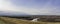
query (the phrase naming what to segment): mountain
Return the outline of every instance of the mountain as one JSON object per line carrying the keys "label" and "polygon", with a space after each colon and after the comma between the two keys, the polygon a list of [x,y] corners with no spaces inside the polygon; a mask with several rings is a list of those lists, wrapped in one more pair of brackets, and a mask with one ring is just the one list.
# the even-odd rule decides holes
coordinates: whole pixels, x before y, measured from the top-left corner
{"label": "mountain", "polygon": [[28,14],[23,12],[19,12],[9,11],[0,11],[0,15],[28,15]]}

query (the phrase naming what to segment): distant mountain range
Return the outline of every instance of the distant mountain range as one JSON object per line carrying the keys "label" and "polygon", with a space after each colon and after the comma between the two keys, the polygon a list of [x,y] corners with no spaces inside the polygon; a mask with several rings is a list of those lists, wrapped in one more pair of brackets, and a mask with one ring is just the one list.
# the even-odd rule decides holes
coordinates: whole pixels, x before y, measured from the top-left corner
{"label": "distant mountain range", "polygon": [[[0,11],[0,15],[12,16],[21,16],[21,15],[23,16],[26,15],[24,16],[29,15],[29,16],[31,15],[23,12],[19,12],[11,11]],[[48,16],[50,16],[49,14]]]}
{"label": "distant mountain range", "polygon": [[7,11],[0,11],[0,15],[29,15],[23,12],[19,12]]}

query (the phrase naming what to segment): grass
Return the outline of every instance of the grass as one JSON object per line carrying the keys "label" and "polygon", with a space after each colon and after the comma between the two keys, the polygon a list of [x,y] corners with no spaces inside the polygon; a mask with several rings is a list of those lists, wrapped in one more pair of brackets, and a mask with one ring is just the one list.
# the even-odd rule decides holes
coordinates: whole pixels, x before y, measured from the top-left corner
{"label": "grass", "polygon": [[6,24],[1,20],[0,20],[0,24]]}
{"label": "grass", "polygon": [[[43,24],[42,22],[32,22],[27,20],[20,20],[20,19],[15,19],[15,18],[0,17],[1,20],[4,21],[6,24]],[[44,23],[44,24],[46,24]]]}
{"label": "grass", "polygon": [[55,23],[47,22],[33,22],[26,20],[17,19],[13,18],[4,17],[0,17],[0,23],[12,24],[60,24],[60,22]]}

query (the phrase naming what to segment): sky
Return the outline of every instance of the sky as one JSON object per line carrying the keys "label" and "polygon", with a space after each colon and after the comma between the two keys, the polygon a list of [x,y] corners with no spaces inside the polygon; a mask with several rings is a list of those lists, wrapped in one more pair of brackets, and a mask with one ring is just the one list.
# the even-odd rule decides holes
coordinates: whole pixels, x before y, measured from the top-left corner
{"label": "sky", "polygon": [[60,15],[60,10],[59,12],[60,8],[60,0],[0,0],[0,15]]}

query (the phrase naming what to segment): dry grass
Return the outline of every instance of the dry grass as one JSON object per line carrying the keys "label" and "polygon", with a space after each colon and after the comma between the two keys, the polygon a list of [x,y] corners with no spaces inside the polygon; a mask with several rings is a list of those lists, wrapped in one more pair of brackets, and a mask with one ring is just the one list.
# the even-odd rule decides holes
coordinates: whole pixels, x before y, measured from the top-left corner
{"label": "dry grass", "polygon": [[17,19],[13,18],[4,17],[0,17],[0,20],[4,21],[6,24],[60,24],[60,22],[54,22],[56,23],[50,22],[33,22],[26,20]]}
{"label": "dry grass", "polygon": [[0,18],[2,20],[7,24],[44,24],[46,23],[38,22],[33,22],[25,20],[21,20],[13,18],[1,17]]}

